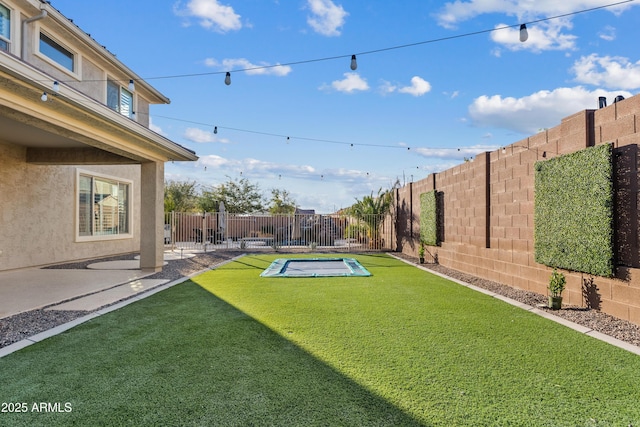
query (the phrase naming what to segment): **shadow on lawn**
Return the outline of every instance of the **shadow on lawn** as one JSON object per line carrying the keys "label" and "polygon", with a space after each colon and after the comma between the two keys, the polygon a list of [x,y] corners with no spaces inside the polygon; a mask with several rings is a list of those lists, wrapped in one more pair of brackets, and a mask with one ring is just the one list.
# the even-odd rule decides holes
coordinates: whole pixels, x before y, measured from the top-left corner
{"label": "shadow on lawn", "polygon": [[[223,311],[233,318],[245,318],[241,327],[242,333],[229,335],[232,341],[240,340],[239,336],[244,335],[244,342],[249,348],[243,346],[245,355],[235,354],[231,356],[235,363],[228,365],[232,372],[244,371],[248,373],[246,380],[254,384],[254,390],[247,390],[246,399],[241,406],[252,407],[254,395],[271,396],[274,400],[272,419],[264,424],[285,425],[367,425],[390,426],[427,426],[386,400],[359,384],[258,321],[224,301],[198,285],[201,290],[209,295],[208,299],[216,311]],[[241,424],[247,425],[259,420],[249,412]],[[281,411],[285,409],[290,412],[285,419],[280,419]],[[242,363],[237,364],[239,357]],[[222,357],[230,357],[229,353]],[[257,424],[263,424],[261,419]]]}
{"label": "shadow on lawn", "polygon": [[[233,264],[227,264],[224,268],[228,270],[243,270],[252,269],[263,270],[268,268],[272,261],[266,260],[259,256],[250,255],[246,255],[234,260]],[[234,267],[237,263],[238,267]]]}
{"label": "shadow on lawn", "polygon": [[386,400],[380,397],[192,281],[187,282],[108,314],[0,360],[3,399],[21,402],[68,402],[73,411],[62,413],[36,413],[2,414],[4,422],[14,425],[109,425],[347,425],[414,426],[425,425]]}

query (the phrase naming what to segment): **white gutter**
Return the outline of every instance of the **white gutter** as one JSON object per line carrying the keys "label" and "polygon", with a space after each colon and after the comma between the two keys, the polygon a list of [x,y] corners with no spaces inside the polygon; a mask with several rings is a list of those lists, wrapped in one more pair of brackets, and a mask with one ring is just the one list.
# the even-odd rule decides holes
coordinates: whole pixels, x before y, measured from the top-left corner
{"label": "white gutter", "polygon": [[26,48],[25,37],[27,24],[39,20],[43,19],[48,16],[48,12],[41,8],[41,14],[24,20],[22,21],[21,38],[21,59],[25,61],[26,52]]}

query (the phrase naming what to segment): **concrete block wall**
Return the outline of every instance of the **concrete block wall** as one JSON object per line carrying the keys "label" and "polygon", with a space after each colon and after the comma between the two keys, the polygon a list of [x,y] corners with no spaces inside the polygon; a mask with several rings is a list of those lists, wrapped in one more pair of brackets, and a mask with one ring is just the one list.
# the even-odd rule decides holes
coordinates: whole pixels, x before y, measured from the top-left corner
{"label": "concrete block wall", "polygon": [[585,110],[563,119],[559,125],[495,151],[480,154],[470,161],[398,189],[396,195],[397,250],[416,257],[419,244],[420,193],[437,190],[443,199],[443,232],[441,245],[426,248],[444,266],[521,289],[546,295],[551,269],[534,261],[534,242],[535,162],[578,151],[593,145],[612,143],[614,148],[615,234],[617,272],[614,278],[593,277],[585,274],[566,271],[567,287],[563,295],[566,304],[593,307],[619,318],[640,324],[640,201],[638,197],[640,153],[638,146],[640,139],[640,96],[635,96],[599,110]]}

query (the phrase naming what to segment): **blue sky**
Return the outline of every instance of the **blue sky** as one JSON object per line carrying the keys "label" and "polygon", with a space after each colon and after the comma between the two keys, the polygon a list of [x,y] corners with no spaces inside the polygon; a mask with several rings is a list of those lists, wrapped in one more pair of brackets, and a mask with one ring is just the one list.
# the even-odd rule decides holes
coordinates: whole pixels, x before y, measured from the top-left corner
{"label": "blue sky", "polygon": [[[459,0],[454,2],[361,0],[114,0],[98,2],[52,0],[53,5],[173,101],[168,105],[151,106],[152,129],[198,153],[199,162],[166,164],[167,179],[198,181],[201,186],[217,185],[231,178],[246,177],[267,193],[273,188],[287,189],[300,207],[326,213],[351,205],[356,199],[399,182],[415,181],[463,162],[464,158],[516,142],[542,129],[558,125],[562,118],[584,109],[597,108],[598,97],[632,96],[640,86],[640,53],[637,48],[640,1],[527,25],[530,39],[520,43],[517,28],[490,30],[607,5],[609,0]],[[350,69],[350,56],[357,53],[357,70]],[[223,84],[226,71],[231,71],[231,85]],[[417,45],[395,49],[384,49],[413,44]],[[252,71],[236,71],[266,66]]]}

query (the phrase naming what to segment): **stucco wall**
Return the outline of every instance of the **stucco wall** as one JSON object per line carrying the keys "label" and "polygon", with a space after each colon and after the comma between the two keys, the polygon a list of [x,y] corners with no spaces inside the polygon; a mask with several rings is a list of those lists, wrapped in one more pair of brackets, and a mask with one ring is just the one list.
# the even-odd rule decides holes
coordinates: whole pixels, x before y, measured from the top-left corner
{"label": "stucco wall", "polygon": [[442,265],[517,288],[545,294],[551,269],[534,261],[534,163],[538,161],[577,151],[589,146],[606,143],[614,143],[614,182],[616,206],[615,231],[617,274],[615,278],[592,277],[581,273],[567,272],[567,288],[563,295],[567,304],[595,307],[614,316],[640,324],[640,256],[639,251],[640,229],[638,191],[640,181],[638,144],[640,139],[640,96],[635,96],[603,109],[582,111],[562,120],[561,124],[499,150],[479,155],[473,160],[399,189],[396,198],[398,205],[398,250],[416,256],[419,238],[420,194],[434,189],[441,193],[443,201],[443,238],[440,246],[428,248],[429,253],[436,256]]}
{"label": "stucco wall", "polygon": [[138,251],[140,247],[139,227],[140,221],[140,166],[81,166],[82,169],[133,181],[133,238],[105,241],[75,243],[76,193],[76,166],[45,166],[26,163],[26,148],[5,143],[0,140],[0,270],[14,269]]}

